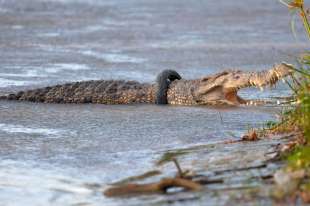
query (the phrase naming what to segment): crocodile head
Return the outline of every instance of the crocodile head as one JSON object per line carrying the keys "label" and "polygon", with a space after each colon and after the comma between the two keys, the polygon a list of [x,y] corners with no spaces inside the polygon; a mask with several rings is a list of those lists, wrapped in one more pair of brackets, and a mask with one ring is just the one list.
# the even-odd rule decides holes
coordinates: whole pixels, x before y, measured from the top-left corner
{"label": "crocodile head", "polygon": [[195,101],[199,104],[203,105],[206,104],[223,104],[234,105],[245,104],[249,102],[238,96],[238,91],[243,88],[252,87],[256,87],[262,89],[267,86],[271,86],[277,83],[277,81],[293,73],[293,66],[285,63],[283,63],[273,67],[272,69],[258,72],[231,71],[225,71],[221,73],[215,75],[202,78],[199,82],[198,87],[194,93]]}

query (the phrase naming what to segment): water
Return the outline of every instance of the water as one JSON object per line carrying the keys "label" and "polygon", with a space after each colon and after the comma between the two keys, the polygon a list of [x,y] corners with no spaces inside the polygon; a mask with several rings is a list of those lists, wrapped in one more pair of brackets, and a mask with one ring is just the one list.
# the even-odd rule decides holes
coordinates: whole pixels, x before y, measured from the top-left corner
{"label": "water", "polygon": [[[259,1],[251,0],[241,1],[147,0],[106,1],[84,0],[1,0],[0,8],[0,94],[59,83],[81,80],[98,79],[125,79],[146,82],[153,81],[160,70],[168,68],[177,70],[184,78],[194,78],[221,71],[225,68],[236,68],[244,70],[258,70],[270,67],[277,62],[294,60],[293,54],[306,48],[302,41],[305,37],[300,34],[296,42],[288,27],[289,17],[287,10],[276,1],[264,0]],[[257,126],[268,120],[275,120],[279,109],[271,107],[231,108],[194,107],[142,105],[118,106],[96,105],[59,105],[1,101],[0,106],[0,195],[1,205],[119,205],[119,201],[104,198],[101,194],[101,186],[128,176],[143,172],[154,167],[153,163],[168,149],[179,148],[211,143],[238,137],[250,127]],[[276,89],[260,92],[254,89],[247,89],[239,93],[246,98],[269,98],[275,96],[285,96],[289,94],[288,88],[280,84]],[[144,199],[134,199],[132,203],[142,203]]]}

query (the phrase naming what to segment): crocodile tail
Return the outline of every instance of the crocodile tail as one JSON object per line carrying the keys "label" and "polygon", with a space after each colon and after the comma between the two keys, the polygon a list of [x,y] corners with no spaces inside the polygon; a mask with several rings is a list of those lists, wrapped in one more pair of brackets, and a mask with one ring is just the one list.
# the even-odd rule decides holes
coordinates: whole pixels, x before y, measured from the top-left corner
{"label": "crocodile tail", "polygon": [[5,100],[32,101],[30,102],[58,103],[90,103],[113,104],[123,104],[136,103],[140,102],[147,103],[152,102],[152,98],[148,94],[150,86],[149,84],[142,84],[138,82],[133,81],[113,80],[91,80],[89,81],[75,82],[47,87],[30,90],[22,91],[14,94],[10,94],[5,96],[0,97],[0,99]]}
{"label": "crocodile tail", "polygon": [[0,95],[0,100],[7,100],[8,98],[8,96],[6,95],[2,95],[1,97]]}
{"label": "crocodile tail", "polygon": [[181,78],[181,77],[176,71],[172,70],[165,70],[158,74],[156,81],[157,89],[156,87],[155,99],[155,103],[158,104],[166,104],[168,103],[167,98],[167,93],[170,83],[175,80],[180,80]]}
{"label": "crocodile tail", "polygon": [[44,102],[45,100],[44,96],[50,89],[50,87],[44,87],[46,88],[41,88],[32,90],[22,91],[16,93],[8,94],[9,95],[0,96],[0,100],[19,100],[37,102]]}
{"label": "crocodile tail", "polygon": [[19,100],[21,96],[22,96],[24,92],[18,92],[20,93],[12,94],[11,94],[0,96],[0,100]]}

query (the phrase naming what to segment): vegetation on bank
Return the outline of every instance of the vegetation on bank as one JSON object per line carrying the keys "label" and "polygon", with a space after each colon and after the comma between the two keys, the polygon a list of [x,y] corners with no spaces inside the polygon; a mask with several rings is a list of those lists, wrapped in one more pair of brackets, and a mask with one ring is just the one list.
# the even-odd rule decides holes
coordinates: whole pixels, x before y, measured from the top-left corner
{"label": "vegetation on bank", "polygon": [[[284,113],[282,121],[276,128],[278,130],[285,131],[301,131],[303,136],[304,140],[301,145],[296,146],[292,154],[288,156],[289,165],[295,169],[302,168],[310,168],[310,83],[310,51],[307,51],[299,57],[298,61],[298,65],[295,69],[298,76],[297,78],[293,78],[292,84],[288,83],[290,87],[294,93],[293,97],[296,105],[293,109]],[[302,20],[305,29],[310,41],[310,27],[306,12],[304,6],[304,0],[293,0],[285,3],[291,11],[299,14]]]}
{"label": "vegetation on bank", "polygon": [[[288,163],[286,167],[282,171],[275,175],[275,180],[277,175],[283,179],[275,182],[280,184],[279,188],[283,187],[287,188],[294,183],[296,189],[283,191],[277,193],[278,197],[286,197],[290,195],[295,197],[298,195],[306,202],[310,203],[310,125],[310,50],[298,56],[298,63],[295,67],[295,74],[291,82],[287,82],[293,92],[292,102],[295,106],[282,114],[282,119],[280,123],[270,125],[273,132],[286,132],[284,133],[294,132],[296,139],[292,143],[287,146],[285,157]],[[303,0],[279,0],[287,6],[292,13],[299,15],[305,29],[307,35],[310,40],[309,9],[307,12],[305,9]],[[289,180],[284,184],[278,183],[286,178]],[[292,29],[295,33],[294,25],[292,22]],[[287,174],[280,173],[284,171]],[[305,42],[306,45],[309,42]]]}

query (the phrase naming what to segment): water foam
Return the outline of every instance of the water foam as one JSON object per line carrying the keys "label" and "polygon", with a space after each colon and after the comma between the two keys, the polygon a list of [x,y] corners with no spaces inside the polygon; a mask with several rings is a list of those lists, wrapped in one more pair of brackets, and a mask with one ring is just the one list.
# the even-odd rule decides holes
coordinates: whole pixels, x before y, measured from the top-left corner
{"label": "water foam", "polygon": [[12,86],[19,86],[32,85],[36,83],[32,81],[14,80],[2,78],[0,78],[0,88],[3,87],[1,88]]}
{"label": "water foam", "polygon": [[0,73],[0,77],[46,77],[46,75],[38,74],[38,71],[33,69],[30,69],[23,73]]}
{"label": "water foam", "polygon": [[55,64],[49,65],[47,69],[45,71],[49,73],[57,73],[63,71],[75,71],[90,70],[90,66],[89,68],[88,66],[83,64],[65,63],[58,63],[60,64]]}
{"label": "water foam", "polygon": [[69,133],[71,135],[75,133],[72,131],[63,130],[59,129],[41,128],[37,128],[27,127],[20,125],[8,124],[0,123],[0,131],[2,131],[8,133],[16,133],[33,134],[47,137],[58,138],[63,136]]}

